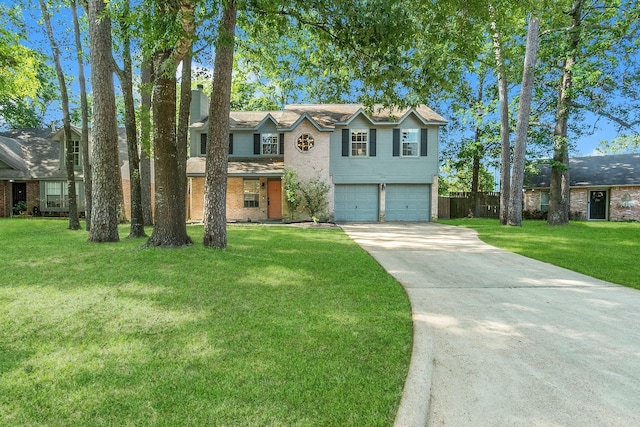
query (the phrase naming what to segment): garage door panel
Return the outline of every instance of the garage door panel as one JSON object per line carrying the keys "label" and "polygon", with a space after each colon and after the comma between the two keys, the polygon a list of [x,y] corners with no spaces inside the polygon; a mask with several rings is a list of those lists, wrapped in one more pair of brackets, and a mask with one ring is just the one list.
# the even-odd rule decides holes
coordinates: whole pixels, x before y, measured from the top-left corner
{"label": "garage door panel", "polygon": [[430,185],[408,184],[388,184],[386,187],[385,202],[385,215],[387,221],[430,221],[430,202],[431,192]]}
{"label": "garage door panel", "polygon": [[378,185],[336,185],[334,197],[335,199],[335,221],[366,222],[378,221],[378,212],[379,208],[378,197]]}

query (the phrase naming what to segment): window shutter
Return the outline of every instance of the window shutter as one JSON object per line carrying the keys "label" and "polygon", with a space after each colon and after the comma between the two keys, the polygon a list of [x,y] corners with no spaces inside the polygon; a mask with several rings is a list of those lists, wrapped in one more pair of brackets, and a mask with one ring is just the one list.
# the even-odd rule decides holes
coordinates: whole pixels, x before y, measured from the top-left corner
{"label": "window shutter", "polygon": [[254,134],[254,150],[253,150],[255,155],[259,155],[261,151],[260,148],[260,134]]}
{"label": "window shutter", "polygon": [[280,133],[279,136],[279,154],[282,155],[284,154],[284,133]]}
{"label": "window shutter", "polygon": [[393,142],[392,155],[395,156],[400,156],[400,129],[393,129]]}
{"label": "window shutter", "polygon": [[229,154],[233,154],[233,133],[230,133],[229,136]]}
{"label": "window shutter", "polygon": [[343,129],[342,132],[342,156],[344,157],[348,157],[349,155],[349,145],[350,133],[348,129]]}
{"label": "window shutter", "polygon": [[428,144],[428,129],[424,128],[422,129],[421,130],[421,136],[420,155],[423,156],[427,156],[428,154],[428,148],[427,150]]}
{"label": "window shutter", "polygon": [[369,134],[369,155],[370,157],[374,157],[376,156],[377,146],[377,134],[376,129],[370,129]]}
{"label": "window shutter", "polygon": [[200,155],[206,155],[207,139],[207,135],[208,134],[204,133],[199,136],[201,136],[200,147]]}

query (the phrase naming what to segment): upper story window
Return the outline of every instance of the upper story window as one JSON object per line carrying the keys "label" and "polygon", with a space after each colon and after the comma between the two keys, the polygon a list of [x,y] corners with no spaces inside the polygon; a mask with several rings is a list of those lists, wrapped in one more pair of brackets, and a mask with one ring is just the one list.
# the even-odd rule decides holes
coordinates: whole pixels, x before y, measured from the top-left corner
{"label": "upper story window", "polygon": [[315,144],[315,140],[312,135],[308,134],[304,133],[306,134],[302,134],[297,138],[296,145],[297,147],[300,152],[306,153],[310,151],[314,148]]}
{"label": "upper story window", "polygon": [[351,138],[350,139],[350,152],[352,157],[363,156],[368,156],[368,147],[369,135],[368,130],[364,129],[354,129],[350,131]]}
{"label": "upper story window", "polygon": [[207,147],[207,134],[201,134],[200,137],[200,155],[206,155]]}
{"label": "upper story window", "polygon": [[[75,139],[72,143],[73,160],[73,164],[75,168],[81,168],[81,156],[80,141],[75,141]],[[66,165],[66,145],[64,141],[62,141],[61,144],[63,157],[62,162],[63,165]]]}
{"label": "upper story window", "polygon": [[415,157],[419,156],[419,129],[401,129],[401,155],[404,157]]}
{"label": "upper story window", "polygon": [[278,153],[279,138],[278,134],[274,133],[267,134],[261,134],[261,154],[266,155],[277,155]]}

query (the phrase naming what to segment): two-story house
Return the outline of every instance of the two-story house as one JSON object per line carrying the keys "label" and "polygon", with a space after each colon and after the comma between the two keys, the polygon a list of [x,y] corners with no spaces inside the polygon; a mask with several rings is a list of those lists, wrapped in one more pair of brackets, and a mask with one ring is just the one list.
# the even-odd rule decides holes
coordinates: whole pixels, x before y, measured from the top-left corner
{"label": "two-story house", "polygon": [[[283,111],[231,112],[230,118],[227,214],[229,220],[248,221],[282,218],[286,213],[281,181],[286,167],[295,170],[301,180],[308,180],[318,175],[330,185],[328,216],[338,221],[429,221],[437,217],[437,188],[439,129],[447,121],[426,106],[397,110],[382,109],[376,106],[371,114],[360,104],[320,104],[316,105],[287,105]],[[199,221],[203,216],[205,160],[208,124],[208,99],[200,88],[193,92],[190,157],[187,162],[188,188],[188,218]]]}

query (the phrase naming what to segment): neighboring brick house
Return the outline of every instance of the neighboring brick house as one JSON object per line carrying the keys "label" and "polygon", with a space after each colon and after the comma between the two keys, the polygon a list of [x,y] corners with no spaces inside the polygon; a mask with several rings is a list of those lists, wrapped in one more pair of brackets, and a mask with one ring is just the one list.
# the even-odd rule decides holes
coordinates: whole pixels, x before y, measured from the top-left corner
{"label": "neighboring brick house", "polygon": [[[318,176],[330,185],[327,217],[339,221],[429,221],[437,218],[437,189],[439,128],[447,121],[425,106],[392,111],[374,107],[373,113],[368,113],[361,104],[319,104],[315,105],[288,105],[282,111],[231,112],[230,119],[227,213],[228,220],[255,221],[288,217],[281,180],[286,168],[294,169],[302,181]],[[190,157],[187,162],[188,190],[188,219],[202,220],[203,212],[205,164],[208,123],[208,99],[200,89],[194,91],[191,112],[191,136]]]}
{"label": "neighboring brick house", "polygon": [[[615,221],[640,220],[640,154],[622,154],[614,155],[583,157],[570,158],[570,210],[572,217],[587,220],[604,220]],[[538,173],[530,175],[525,183],[524,202],[524,209],[530,211],[547,211],[548,207],[550,180],[550,166],[541,166]]]}
{"label": "neighboring brick house", "polygon": [[[68,193],[65,148],[62,130],[53,131],[49,129],[19,129],[0,133],[0,217],[8,217],[15,213],[13,208],[20,202],[25,202],[28,214],[32,214],[36,206],[42,215],[53,216],[68,216]],[[72,132],[76,189],[79,214],[84,215],[84,189],[82,165],[83,154],[80,144],[80,129],[73,127]],[[126,142],[124,138],[124,130],[120,128],[119,143],[120,159],[125,210],[127,217],[130,211],[129,177]]]}

